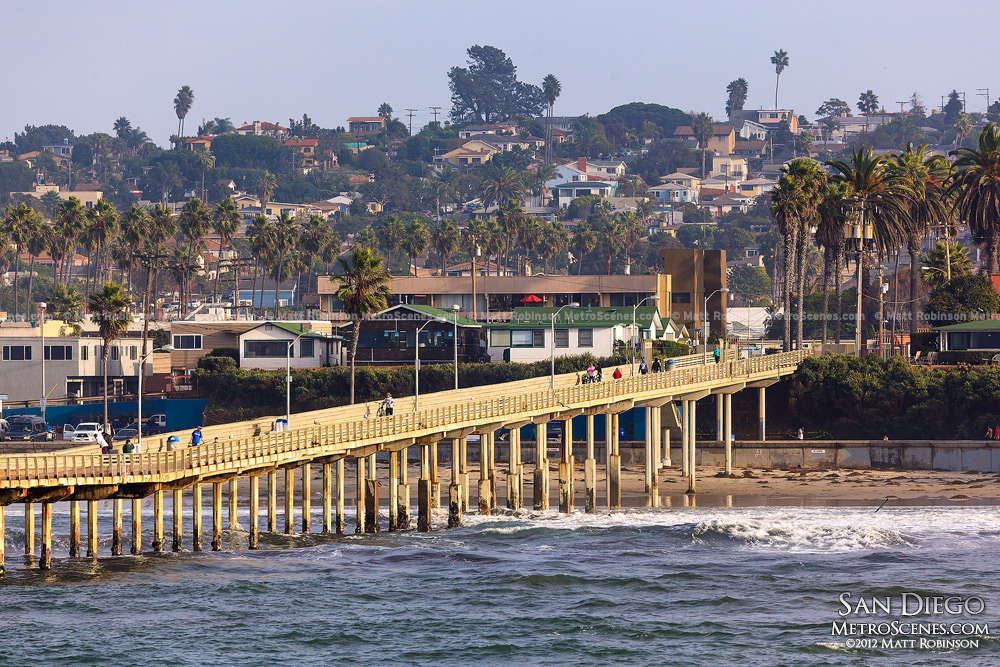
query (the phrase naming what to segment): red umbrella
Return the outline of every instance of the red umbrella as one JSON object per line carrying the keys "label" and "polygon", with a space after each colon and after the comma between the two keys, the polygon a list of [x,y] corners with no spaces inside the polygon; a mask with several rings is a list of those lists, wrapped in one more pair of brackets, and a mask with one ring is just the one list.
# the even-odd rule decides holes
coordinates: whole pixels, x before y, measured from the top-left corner
{"label": "red umbrella", "polygon": [[540,303],[544,300],[535,295],[528,295],[520,301],[523,303]]}

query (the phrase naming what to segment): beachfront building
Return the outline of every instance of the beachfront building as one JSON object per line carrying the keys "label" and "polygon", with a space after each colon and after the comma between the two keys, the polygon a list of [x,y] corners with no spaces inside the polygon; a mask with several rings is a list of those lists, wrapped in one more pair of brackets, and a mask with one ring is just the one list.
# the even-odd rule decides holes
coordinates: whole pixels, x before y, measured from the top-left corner
{"label": "beachfront building", "polygon": [[993,351],[1000,352],[1000,319],[986,319],[984,320],[975,320],[935,328],[939,336],[939,351]]}
{"label": "beachfront building", "polygon": [[268,321],[256,325],[237,335],[240,368],[249,369],[278,370],[288,367],[301,369],[326,367],[343,364],[343,338],[339,335],[333,335],[307,329],[304,323],[295,324],[284,322],[274,322]]}

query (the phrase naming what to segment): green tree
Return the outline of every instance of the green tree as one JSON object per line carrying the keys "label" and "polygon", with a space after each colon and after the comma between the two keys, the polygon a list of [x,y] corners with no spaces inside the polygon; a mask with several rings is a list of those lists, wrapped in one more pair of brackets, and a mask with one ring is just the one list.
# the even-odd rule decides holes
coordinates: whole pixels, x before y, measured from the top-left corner
{"label": "green tree", "polygon": [[951,281],[932,291],[924,310],[930,320],[938,325],[988,318],[1000,310],[1000,298],[989,279],[983,276],[971,275],[953,276]]}
{"label": "green tree", "polygon": [[770,59],[771,64],[775,66],[776,77],[775,96],[775,104],[774,108],[778,110],[778,84],[780,79],[780,75],[789,65],[789,59],[788,54],[785,50],[781,49],[774,52],[773,56]]}
{"label": "green tree", "polygon": [[[216,276],[215,295],[216,304],[220,303],[219,294],[219,281],[222,271],[222,265],[221,252],[226,249],[232,250],[233,241],[239,231],[242,221],[242,217],[233,199],[225,198],[217,204],[213,213],[213,232],[220,237],[220,249],[219,264]],[[234,290],[238,290],[239,283],[238,264],[231,263],[234,281]]]}
{"label": "green tree", "polygon": [[769,295],[771,291],[771,280],[764,268],[757,266],[737,266],[730,271],[727,281],[730,290],[747,306],[752,306],[761,299]]}
{"label": "green tree", "polygon": [[713,138],[715,125],[713,120],[709,114],[702,112],[692,120],[692,129],[702,155],[701,176],[704,179],[706,171],[706,158],[709,141]]}
{"label": "green tree", "polygon": [[730,82],[727,87],[726,115],[731,118],[733,112],[743,110],[748,94],[748,84],[745,78],[742,77]]}
{"label": "green tree", "polygon": [[[54,228],[54,233],[58,240],[56,244],[62,259],[59,273],[63,274],[63,281],[68,283],[72,269],[72,262],[76,239],[86,230],[87,218],[86,210],[78,198],[71,196],[60,204],[56,212]],[[67,268],[67,259],[69,259],[69,265]]]}
{"label": "green tree", "polygon": [[113,282],[106,282],[102,290],[91,295],[89,301],[92,322],[97,325],[99,334],[103,341],[101,352],[101,358],[103,373],[104,425],[105,436],[109,438],[111,433],[108,415],[108,362],[112,342],[125,333],[132,319],[129,309],[131,305],[131,300],[126,294],[121,285]]}
{"label": "green tree", "polygon": [[274,293],[274,318],[278,319],[279,303],[279,289],[281,281],[287,279],[286,268],[286,263],[290,254],[298,244],[300,231],[299,222],[284,210],[278,217],[273,226],[273,231],[268,238],[270,247],[267,254],[271,259],[272,276],[275,280]]}
{"label": "green tree", "polygon": [[272,197],[276,186],[276,180],[273,174],[265,170],[258,180],[257,187],[257,194],[261,204],[261,212],[264,213],[266,208]]}
{"label": "green tree", "polygon": [[926,254],[922,263],[922,267],[926,267],[922,272],[923,280],[934,289],[941,286],[952,277],[967,275],[971,272],[972,263],[968,248],[960,243],[938,241],[935,247]]}
{"label": "green tree", "polygon": [[430,238],[430,231],[422,219],[415,218],[406,226],[406,232],[402,244],[409,258],[408,275],[411,267],[414,277],[416,274],[416,261],[417,257],[427,250]]}
{"label": "green tree", "polygon": [[[14,272],[13,294],[14,298],[14,319],[17,320],[19,313],[19,272],[20,260],[19,256],[24,250],[34,228],[40,227],[42,223],[41,216],[23,202],[16,207],[10,207],[5,215],[0,233],[4,237],[6,242],[14,246],[14,254],[13,258]],[[29,294],[26,300],[31,300]]]}
{"label": "green tree", "polygon": [[558,79],[553,74],[549,74],[543,79],[542,86],[542,93],[544,97],[546,108],[545,143],[545,165],[550,165],[552,160],[551,155],[552,133],[551,125],[553,114],[554,105],[561,92],[561,85]]}
{"label": "green tree", "polygon": [[467,67],[452,67],[448,73],[452,104],[451,117],[454,124],[487,123],[503,122],[519,116],[533,117],[538,115],[542,108],[544,100],[541,89],[537,86],[519,81],[516,75],[516,68],[510,58],[501,50],[492,46],[474,45],[467,50],[468,60]]}
{"label": "green tree", "polygon": [[[841,281],[845,243],[845,228],[852,213],[850,201],[851,192],[850,186],[845,183],[827,183],[824,197],[818,208],[819,219],[815,236],[816,243],[822,247],[824,252],[824,267],[823,290],[824,297],[823,312],[829,312],[830,280],[834,280],[835,313],[834,338],[836,343],[841,343],[843,313],[842,306]],[[828,320],[824,317],[822,327],[822,343],[826,343],[828,339]]]}
{"label": "green tree", "polygon": [[54,283],[50,291],[47,303],[47,312],[55,319],[70,323],[80,322],[82,320],[83,300],[78,290],[72,286],[67,287],[64,283]]}
{"label": "green tree", "polygon": [[501,207],[510,202],[516,202],[522,198],[525,190],[524,180],[518,173],[509,167],[492,167],[488,168],[487,175],[483,182],[482,198],[484,206],[496,205]]}
{"label": "green tree", "polygon": [[958,118],[959,113],[964,112],[964,105],[958,92],[954,89],[948,96],[948,100],[942,109],[945,116],[945,126],[953,125]]}
{"label": "green tree", "polygon": [[820,118],[839,117],[843,114],[851,116],[851,109],[848,103],[838,98],[831,98],[826,101],[816,110],[815,115]]}
{"label": "green tree", "polygon": [[352,318],[352,331],[349,358],[351,371],[350,382],[350,403],[355,404],[355,362],[362,321],[386,308],[388,299],[391,295],[389,285],[391,278],[384,268],[381,258],[369,248],[358,245],[352,252],[350,264],[341,257],[341,272],[334,277],[340,285],[335,296],[341,301],[344,311]]}
{"label": "green tree", "polygon": [[459,243],[459,231],[456,225],[449,219],[444,219],[433,231],[431,237],[431,244],[435,251],[439,254],[441,265],[441,270],[440,275],[444,277],[447,264],[448,257],[457,250]]}
{"label": "green tree", "polygon": [[877,95],[870,89],[869,89],[859,95],[858,108],[862,113],[869,114],[878,111],[879,105],[879,101]]}
{"label": "green tree", "polygon": [[386,269],[391,275],[392,267],[392,253],[401,248],[403,244],[406,233],[406,228],[396,215],[390,214],[382,220],[377,230],[377,234],[386,253]]}
{"label": "green tree", "polygon": [[995,123],[989,123],[980,134],[977,148],[959,148],[950,154],[958,158],[954,164],[955,169],[948,190],[955,198],[958,218],[968,224],[977,243],[984,246],[988,272],[995,273],[998,267],[998,250],[1000,246],[1000,220],[998,216],[998,203],[1000,199],[1000,127]]}
{"label": "green tree", "polygon": [[588,221],[585,220],[578,224],[572,237],[571,246],[577,255],[578,275],[582,275],[584,258],[596,248],[598,240],[597,235]]}
{"label": "green tree", "polygon": [[174,107],[175,113],[178,119],[178,137],[183,138],[183,124],[185,119],[193,104],[194,98],[193,90],[188,85],[184,85],[179,89],[177,94],[174,99]]}

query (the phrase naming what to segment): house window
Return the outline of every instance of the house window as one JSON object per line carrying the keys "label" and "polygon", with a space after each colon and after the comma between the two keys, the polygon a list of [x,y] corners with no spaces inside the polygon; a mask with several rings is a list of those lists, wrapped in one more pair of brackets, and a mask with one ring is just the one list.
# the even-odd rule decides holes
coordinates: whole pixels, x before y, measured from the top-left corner
{"label": "house window", "polygon": [[130,359],[133,360],[137,360],[137,346],[133,345],[131,346],[130,347]]}
{"label": "house window", "polygon": [[72,360],[72,347],[70,346],[54,345],[56,346],[45,346],[44,355],[45,360],[61,361],[64,360]]}
{"label": "house window", "polygon": [[490,342],[492,347],[499,347],[504,348],[511,347],[511,331],[507,329],[497,329],[490,332]]}
{"label": "house window", "polygon": [[294,349],[290,349],[289,345],[282,341],[245,341],[244,346],[244,357],[249,358],[285,358],[287,355],[294,356]]}
{"label": "house window", "polygon": [[15,361],[31,360],[31,346],[12,345],[10,346],[3,346],[3,360],[8,361],[8,360]]}
{"label": "house window", "polygon": [[686,292],[674,292],[672,300],[675,303],[691,303],[691,294]]}
{"label": "house window", "polygon": [[578,329],[578,347],[593,347],[593,329]]}
{"label": "house window", "polygon": [[173,335],[173,348],[180,350],[202,350],[202,335],[198,334],[192,334],[190,335]]}
{"label": "house window", "polygon": [[544,330],[533,330],[533,339],[534,347],[545,347],[544,336]]}
{"label": "house window", "polygon": [[111,348],[111,355],[110,357],[112,361],[118,360],[119,359],[120,347],[116,346],[115,346]]}
{"label": "house window", "polygon": [[544,331],[540,330],[514,330],[510,332],[511,336],[511,347],[517,348],[534,347],[544,347]]}
{"label": "house window", "polygon": [[89,357],[89,347],[85,345],[80,345],[80,359],[83,361],[87,361]]}
{"label": "house window", "polygon": [[313,340],[300,339],[299,352],[300,358],[309,357],[315,357],[315,341]]}
{"label": "house window", "polygon": [[560,348],[565,348],[569,347],[569,330],[565,329],[557,329],[555,332],[555,347]]}

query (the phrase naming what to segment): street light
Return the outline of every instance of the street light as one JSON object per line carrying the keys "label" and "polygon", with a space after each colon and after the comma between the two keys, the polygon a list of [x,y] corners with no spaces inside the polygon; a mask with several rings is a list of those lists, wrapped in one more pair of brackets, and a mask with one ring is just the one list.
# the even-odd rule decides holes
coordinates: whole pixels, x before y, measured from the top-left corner
{"label": "street light", "polygon": [[637,335],[636,322],[636,311],[639,306],[646,301],[659,301],[660,297],[657,295],[651,295],[644,298],[633,306],[632,319],[632,344],[631,367],[631,375],[634,376],[635,370],[635,351]]}
{"label": "street light", "polygon": [[416,329],[415,338],[415,385],[414,412],[418,411],[419,395],[419,372],[420,368],[419,349],[419,333],[428,325],[432,323],[442,323],[446,324],[447,320],[443,318],[435,318],[427,321]]}
{"label": "street light", "polygon": [[290,388],[292,379],[290,373],[290,361],[293,345],[297,341],[303,336],[310,332],[306,331],[301,333],[289,342],[286,347],[286,430],[290,430]]}
{"label": "street light", "polygon": [[719,288],[704,298],[704,307],[702,313],[702,327],[704,350],[704,363],[707,364],[707,352],[709,332],[709,326],[707,314],[708,308],[708,302],[716,293],[729,294],[729,288]]}
{"label": "street light", "polygon": [[581,305],[577,302],[571,302],[558,308],[551,316],[551,334],[550,357],[551,370],[550,381],[550,391],[554,391],[554,377],[555,373],[554,362],[555,338],[555,322],[556,318],[561,311],[566,308],[577,308]]}
{"label": "street light", "polygon": [[141,453],[142,449],[142,398],[146,359],[155,352],[171,352],[174,348],[170,344],[159,348],[154,348],[147,352],[141,357],[139,367],[138,392],[137,433],[137,438],[136,453]]}
{"label": "street light", "polygon": [[457,319],[460,308],[459,304],[454,304],[451,309],[453,311],[454,319],[454,389],[459,389],[458,359],[458,334]]}
{"label": "street light", "polygon": [[47,303],[40,301],[37,305],[37,311],[41,335],[41,381],[40,410],[43,421],[45,420],[46,408],[46,386],[45,363],[45,316],[47,309]]}

